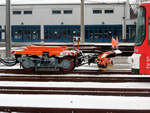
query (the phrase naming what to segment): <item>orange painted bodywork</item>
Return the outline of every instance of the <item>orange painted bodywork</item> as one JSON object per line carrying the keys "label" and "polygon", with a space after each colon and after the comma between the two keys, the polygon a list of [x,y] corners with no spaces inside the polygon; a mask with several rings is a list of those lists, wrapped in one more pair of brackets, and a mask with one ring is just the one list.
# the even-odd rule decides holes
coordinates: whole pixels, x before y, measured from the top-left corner
{"label": "orange painted bodywork", "polygon": [[61,55],[59,54],[64,51],[68,51],[69,49],[65,46],[59,47],[61,46],[27,46],[27,48],[26,48],[22,51],[15,51],[15,54],[22,55],[38,55],[43,56],[43,52],[49,52],[49,56],[57,55]]}
{"label": "orange painted bodywork", "polygon": [[112,48],[117,48],[119,43],[118,42],[118,37],[115,38],[117,39],[112,38]]}
{"label": "orange painted bodywork", "polygon": [[108,66],[106,65],[111,65],[112,63],[110,58],[107,58],[108,55],[114,53],[112,52],[105,52],[103,53],[98,55],[97,58],[97,64],[99,65]]}
{"label": "orange painted bodywork", "polygon": [[107,64],[111,64],[110,59],[111,58],[105,58],[107,57],[101,58],[101,54],[100,56],[98,56],[97,60],[97,64],[107,66]]}

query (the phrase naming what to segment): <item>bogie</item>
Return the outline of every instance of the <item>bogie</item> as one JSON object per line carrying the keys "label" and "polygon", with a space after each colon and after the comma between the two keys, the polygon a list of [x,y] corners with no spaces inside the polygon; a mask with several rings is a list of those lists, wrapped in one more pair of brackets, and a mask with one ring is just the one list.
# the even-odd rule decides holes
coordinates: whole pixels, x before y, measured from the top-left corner
{"label": "bogie", "polygon": [[[30,47],[25,48],[24,51],[18,51],[14,52],[18,63],[20,63],[21,67],[26,70],[29,71],[34,71],[32,70],[39,71],[58,71],[67,72],[71,71],[76,67],[75,62],[77,58],[77,51],[70,51],[65,47],[55,47],[57,48],[51,47],[53,48],[48,47],[44,49],[40,48],[41,47],[28,46]],[[44,51],[47,50],[49,49],[51,51]],[[41,49],[42,51],[40,51]]]}

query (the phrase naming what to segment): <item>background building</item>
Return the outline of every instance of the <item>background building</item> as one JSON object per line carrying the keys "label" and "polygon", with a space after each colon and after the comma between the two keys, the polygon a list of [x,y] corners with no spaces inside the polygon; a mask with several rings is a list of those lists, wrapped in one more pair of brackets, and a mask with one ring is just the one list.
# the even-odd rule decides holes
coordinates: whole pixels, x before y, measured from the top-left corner
{"label": "background building", "polygon": [[[54,4],[13,4],[11,8],[11,25],[12,31],[11,33],[13,42],[39,42],[43,41],[48,42],[71,42],[74,35],[75,36],[80,37],[80,4],[78,3],[69,3],[61,4],[63,3],[58,4],[52,3]],[[130,6],[128,2],[124,2],[120,3],[86,3],[85,6],[85,42],[110,42],[112,36],[118,36],[120,41],[129,42],[133,42],[135,37],[135,28],[136,20],[131,20],[130,11],[131,10]],[[0,5],[0,26],[1,28],[5,28],[5,5]],[[0,34],[0,38],[2,42],[5,38],[5,34]],[[123,35],[125,31],[126,35]]]}

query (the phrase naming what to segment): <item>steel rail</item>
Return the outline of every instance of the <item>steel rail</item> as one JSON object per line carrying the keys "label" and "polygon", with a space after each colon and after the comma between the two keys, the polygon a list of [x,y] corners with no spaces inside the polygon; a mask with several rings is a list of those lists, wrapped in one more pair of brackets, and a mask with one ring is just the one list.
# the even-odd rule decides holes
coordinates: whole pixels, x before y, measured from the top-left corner
{"label": "steel rail", "polygon": [[49,75],[22,75],[15,76],[11,75],[12,76],[1,75],[0,77],[0,81],[22,81],[26,82],[24,81],[31,82],[48,82],[52,81],[59,82],[150,82],[150,77],[111,77],[113,76],[109,77],[101,77],[100,75],[98,76],[94,76],[94,78],[91,74],[91,76],[69,76],[65,75],[67,76],[57,75],[53,76]]}
{"label": "steel rail", "polygon": [[65,73],[58,71],[26,71],[22,69],[0,69],[0,73],[15,74],[27,74],[36,75],[34,74],[38,75],[42,75],[40,74],[45,75],[49,74],[48,75],[54,74],[58,75],[58,74],[62,75],[60,74],[90,74],[91,76],[91,74],[95,75],[104,74],[132,74],[131,71],[132,70],[109,70],[105,71],[97,70],[76,70],[66,73]]}
{"label": "steel rail", "polygon": [[25,87],[17,86],[19,87],[15,86],[0,86],[0,94],[57,94],[74,95],[100,95],[107,96],[105,95],[114,96],[139,96],[150,97],[150,89],[146,89],[130,88],[83,88],[67,87]]}
{"label": "steel rail", "polygon": [[141,110],[135,109],[114,109],[116,108],[112,109],[96,109],[88,108],[90,109],[80,108],[50,108],[44,107],[46,108],[42,107],[24,107],[12,106],[14,107],[10,106],[0,106],[0,111],[12,113],[10,112],[21,112],[36,113],[150,113],[150,109],[139,109]]}

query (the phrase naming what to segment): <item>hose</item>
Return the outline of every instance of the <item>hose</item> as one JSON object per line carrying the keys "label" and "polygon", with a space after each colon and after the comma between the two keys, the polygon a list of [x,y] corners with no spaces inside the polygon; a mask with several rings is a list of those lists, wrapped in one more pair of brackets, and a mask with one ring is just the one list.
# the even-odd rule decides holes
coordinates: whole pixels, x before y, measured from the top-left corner
{"label": "hose", "polygon": [[0,59],[0,63],[4,64],[6,66],[13,66],[17,64],[15,63],[17,63],[15,59],[10,59],[7,61],[1,58]]}

